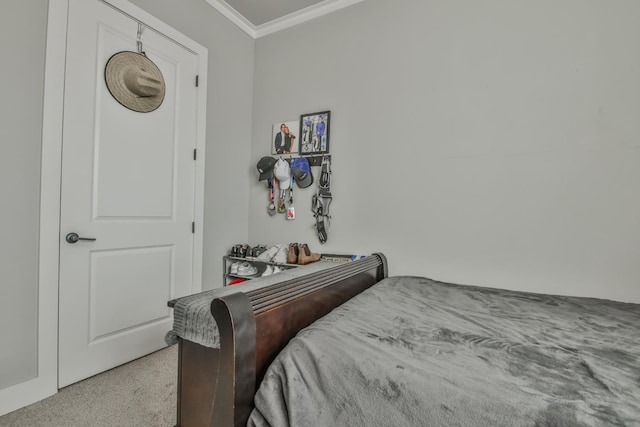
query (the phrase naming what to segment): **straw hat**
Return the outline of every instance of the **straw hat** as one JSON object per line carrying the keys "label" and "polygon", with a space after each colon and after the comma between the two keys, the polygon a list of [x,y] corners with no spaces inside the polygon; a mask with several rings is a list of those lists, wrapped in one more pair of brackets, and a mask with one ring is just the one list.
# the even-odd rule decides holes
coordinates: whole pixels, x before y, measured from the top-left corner
{"label": "straw hat", "polygon": [[162,104],[165,94],[165,83],[161,72],[155,64],[143,54],[127,51],[123,51],[113,55],[108,61],[105,68],[105,79],[108,90],[115,99],[126,108],[139,112],[152,112]]}

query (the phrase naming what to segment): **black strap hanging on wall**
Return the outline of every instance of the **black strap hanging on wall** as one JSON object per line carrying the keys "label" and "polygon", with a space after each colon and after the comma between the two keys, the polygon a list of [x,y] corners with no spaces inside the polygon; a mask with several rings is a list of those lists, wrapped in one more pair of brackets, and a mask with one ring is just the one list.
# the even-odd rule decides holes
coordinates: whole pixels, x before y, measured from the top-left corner
{"label": "black strap hanging on wall", "polygon": [[320,243],[323,244],[327,241],[329,224],[330,220],[329,209],[332,199],[332,195],[330,187],[331,175],[331,165],[330,156],[324,156],[322,159],[320,176],[318,180],[318,188],[316,193],[312,199],[312,211],[316,220],[316,228]]}

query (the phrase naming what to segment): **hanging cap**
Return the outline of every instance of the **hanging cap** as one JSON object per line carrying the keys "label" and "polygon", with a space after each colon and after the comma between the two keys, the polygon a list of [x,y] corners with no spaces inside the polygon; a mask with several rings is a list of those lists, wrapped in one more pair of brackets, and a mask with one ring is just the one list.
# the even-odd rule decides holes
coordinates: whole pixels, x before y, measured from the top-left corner
{"label": "hanging cap", "polygon": [[274,169],[274,173],[279,182],[279,189],[284,190],[289,189],[291,173],[289,164],[286,160],[280,159],[276,162]]}
{"label": "hanging cap", "polygon": [[304,157],[300,157],[293,160],[291,166],[291,172],[297,184],[301,188],[305,188],[310,186],[313,182],[313,178],[308,160]]}
{"label": "hanging cap", "polygon": [[260,159],[257,164],[257,169],[259,173],[259,181],[263,180],[267,180],[273,178],[273,171],[276,160],[275,158],[269,156],[265,156]]}

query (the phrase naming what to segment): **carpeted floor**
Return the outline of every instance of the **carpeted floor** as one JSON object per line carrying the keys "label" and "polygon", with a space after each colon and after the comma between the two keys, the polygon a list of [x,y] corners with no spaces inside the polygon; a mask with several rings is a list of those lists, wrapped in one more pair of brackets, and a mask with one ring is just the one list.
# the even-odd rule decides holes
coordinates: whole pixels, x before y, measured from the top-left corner
{"label": "carpeted floor", "polygon": [[62,389],[54,396],[0,417],[0,427],[125,427],[163,427],[174,426],[176,422],[177,352],[177,345],[170,347]]}

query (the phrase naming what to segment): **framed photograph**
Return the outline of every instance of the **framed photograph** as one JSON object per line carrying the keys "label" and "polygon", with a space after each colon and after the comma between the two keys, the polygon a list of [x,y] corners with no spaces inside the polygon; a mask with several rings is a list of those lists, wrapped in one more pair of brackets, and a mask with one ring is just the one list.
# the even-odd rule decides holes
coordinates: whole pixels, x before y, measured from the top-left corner
{"label": "framed photograph", "polygon": [[300,122],[300,128],[299,151],[301,155],[328,154],[329,150],[330,122],[330,111],[325,111],[314,113],[301,115]]}
{"label": "framed photograph", "polygon": [[273,124],[273,127],[271,143],[271,153],[275,155],[297,153],[299,145],[298,146],[296,131],[297,125],[297,121],[289,121],[287,122],[281,122]]}

